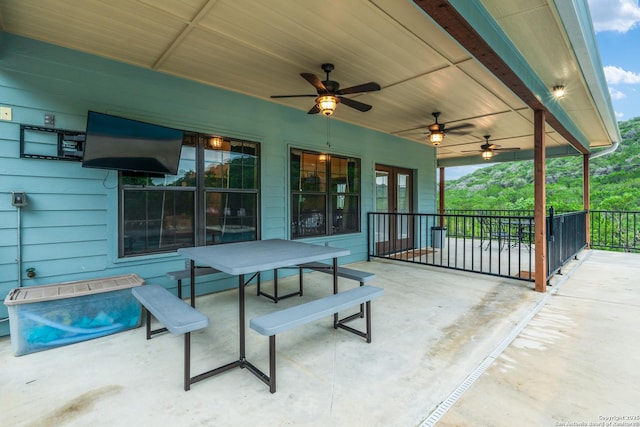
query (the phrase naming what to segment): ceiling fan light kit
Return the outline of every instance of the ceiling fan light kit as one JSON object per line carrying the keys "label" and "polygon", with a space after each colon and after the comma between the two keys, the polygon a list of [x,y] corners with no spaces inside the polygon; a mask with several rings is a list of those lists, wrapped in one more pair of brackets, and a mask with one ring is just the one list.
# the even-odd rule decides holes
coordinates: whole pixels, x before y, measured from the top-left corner
{"label": "ceiling fan light kit", "polygon": [[494,155],[494,149],[498,149],[496,145],[489,142],[489,140],[491,136],[489,135],[484,135],[485,140],[485,144],[481,145],[481,155],[482,159],[486,161],[491,159]]}
{"label": "ceiling fan light kit", "polygon": [[335,110],[339,102],[339,98],[332,95],[323,95],[316,98],[316,105],[320,113],[326,116],[331,116]]}
{"label": "ceiling fan light kit", "polygon": [[445,124],[437,122],[441,112],[433,112],[432,114],[435,119],[435,123],[429,126],[428,125],[429,135],[429,141],[432,145],[436,147],[442,143],[447,132],[448,133],[460,135],[464,135],[469,133],[461,130],[463,129],[473,127],[473,124],[467,123],[460,124],[456,126],[451,127],[447,129]]}
{"label": "ceiling fan light kit", "polygon": [[317,94],[285,95],[274,95],[270,98],[314,97],[315,97],[315,104],[308,112],[308,114],[316,114],[320,113],[326,116],[331,116],[339,103],[363,112],[371,110],[372,106],[351,98],[342,97],[345,95],[378,91],[382,88],[378,83],[370,82],[342,89],[341,90],[338,82],[330,80],[329,74],[334,68],[334,64],[326,63],[320,66],[326,74],[326,80],[322,81],[319,77],[314,74],[308,73],[299,74],[316,89]]}
{"label": "ceiling fan light kit", "polygon": [[444,139],[444,133],[440,131],[432,131],[430,135],[429,136],[429,140],[434,146],[438,146]]}
{"label": "ceiling fan light kit", "polygon": [[[491,159],[500,152],[513,152],[521,149],[517,147],[507,148],[500,148],[500,146],[489,142],[491,135],[484,135],[485,143],[480,146],[480,154],[483,160],[487,161]],[[475,150],[471,151],[462,151],[465,152],[478,152]]]}

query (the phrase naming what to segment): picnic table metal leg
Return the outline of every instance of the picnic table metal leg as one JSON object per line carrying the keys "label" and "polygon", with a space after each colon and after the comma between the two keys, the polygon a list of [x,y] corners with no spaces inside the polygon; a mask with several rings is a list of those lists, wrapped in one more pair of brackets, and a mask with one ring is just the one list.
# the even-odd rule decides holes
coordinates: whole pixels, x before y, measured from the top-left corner
{"label": "picnic table metal leg", "polygon": [[191,383],[190,368],[190,332],[184,333],[184,390],[189,392]]}
{"label": "picnic table metal leg", "polygon": [[[365,304],[360,304],[360,314],[359,312],[360,318],[363,318],[365,314]],[[364,283],[362,282],[360,282],[360,286],[364,286]]]}
{"label": "picnic table metal leg", "polygon": [[303,295],[303,276],[302,278],[303,273],[303,269],[301,267],[299,270],[299,294],[301,298]]}
{"label": "picnic table metal leg", "polygon": [[367,301],[365,305],[366,305],[366,339],[367,343],[371,343],[371,302]]}
{"label": "picnic table metal leg", "polygon": [[[302,293],[303,285],[303,278],[304,268],[301,266],[299,266],[299,284],[300,290]],[[302,297],[302,294],[301,295]]]}
{"label": "picnic table metal leg", "polygon": [[[338,264],[337,257],[335,257],[334,256],[332,265],[333,271],[333,293],[336,294],[338,293]],[[338,313],[334,313],[334,328],[337,328],[337,325],[339,321]]]}
{"label": "picnic table metal leg", "polygon": [[152,336],[151,329],[151,315],[150,311],[145,308],[146,314],[146,336],[147,340],[151,339],[151,334]]}
{"label": "picnic table metal leg", "polygon": [[276,269],[274,269],[274,302],[277,303],[279,298],[278,297],[278,270]]}
{"label": "picnic table metal leg", "polygon": [[239,347],[241,368],[245,360],[245,296],[245,292],[244,273],[239,276],[239,335],[240,340]]}
{"label": "picnic table metal leg", "polygon": [[269,385],[271,394],[276,392],[276,340],[275,342],[276,336],[272,334],[269,338]]}
{"label": "picnic table metal leg", "polygon": [[[256,273],[258,278],[258,282],[257,295],[266,297],[270,299],[275,303],[278,303],[279,300],[295,296],[302,296],[302,279],[300,279],[298,291],[282,295],[279,292],[278,273],[279,269],[273,269],[273,293],[271,294],[262,291],[260,287],[260,272]],[[282,267],[285,268],[298,268],[294,266],[292,267]],[[253,279],[249,279],[250,282]]]}
{"label": "picnic table metal leg", "polygon": [[195,261],[191,259],[190,264],[190,293],[191,305],[194,309],[195,307]]}

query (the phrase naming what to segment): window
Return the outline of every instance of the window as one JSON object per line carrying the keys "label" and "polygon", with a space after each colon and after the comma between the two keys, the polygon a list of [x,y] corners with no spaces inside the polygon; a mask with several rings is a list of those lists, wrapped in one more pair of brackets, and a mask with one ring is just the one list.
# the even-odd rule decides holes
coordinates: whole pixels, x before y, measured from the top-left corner
{"label": "window", "polygon": [[291,237],[295,238],[360,232],[360,159],[337,156],[321,153],[292,149],[290,157],[291,181]]}
{"label": "window", "polygon": [[121,206],[119,252],[121,257],[170,252],[182,247],[258,239],[259,208],[259,144],[251,142],[187,133],[183,142],[178,176],[156,176],[126,172],[120,172],[120,202]]}
{"label": "window", "polygon": [[205,206],[206,218],[206,244],[214,244],[257,239],[258,217],[258,145],[242,141],[224,140],[217,144],[207,144],[204,151],[204,183],[206,198]]}

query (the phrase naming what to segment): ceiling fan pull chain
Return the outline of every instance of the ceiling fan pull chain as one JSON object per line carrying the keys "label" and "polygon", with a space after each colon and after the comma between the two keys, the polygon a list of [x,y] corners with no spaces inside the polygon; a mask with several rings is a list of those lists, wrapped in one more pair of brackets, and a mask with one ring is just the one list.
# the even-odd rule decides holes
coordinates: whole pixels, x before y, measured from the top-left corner
{"label": "ceiling fan pull chain", "polygon": [[331,147],[330,142],[330,121],[329,116],[324,116],[326,117],[327,135],[327,139],[326,143],[329,148]]}

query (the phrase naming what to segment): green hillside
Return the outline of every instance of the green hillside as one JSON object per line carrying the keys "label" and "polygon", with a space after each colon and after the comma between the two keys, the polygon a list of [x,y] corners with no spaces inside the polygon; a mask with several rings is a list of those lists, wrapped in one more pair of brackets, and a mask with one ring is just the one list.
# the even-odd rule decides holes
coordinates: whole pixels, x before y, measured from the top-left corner
{"label": "green hillside", "polygon": [[[510,210],[533,209],[534,197],[533,170],[533,161],[516,162],[496,164],[476,171],[459,179],[445,183],[446,209],[506,209]],[[623,139],[614,153],[591,160],[590,164],[591,188],[591,210],[619,210],[640,211],[640,117],[623,122],[618,122]],[[547,159],[546,166],[547,196],[547,207],[553,206],[556,211],[574,211],[583,209],[583,201],[582,156]]]}

